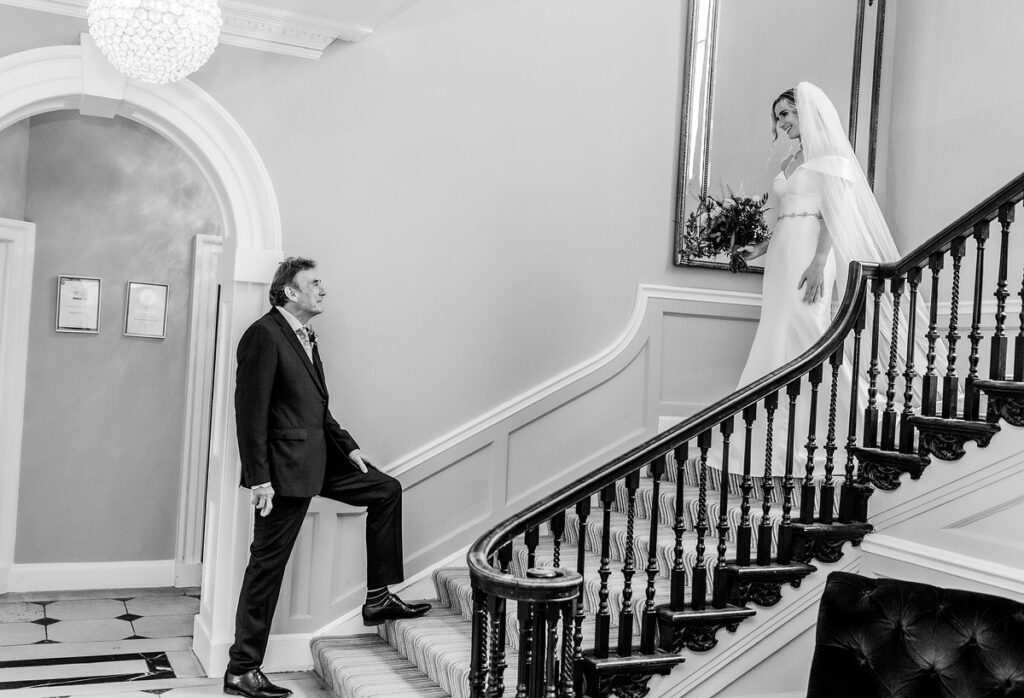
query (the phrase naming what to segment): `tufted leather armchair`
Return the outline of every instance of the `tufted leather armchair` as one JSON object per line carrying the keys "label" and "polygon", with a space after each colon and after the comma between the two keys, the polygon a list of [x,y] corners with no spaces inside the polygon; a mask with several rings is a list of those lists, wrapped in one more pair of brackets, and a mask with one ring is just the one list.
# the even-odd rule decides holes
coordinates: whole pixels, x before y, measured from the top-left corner
{"label": "tufted leather armchair", "polygon": [[872,579],[844,572],[830,573],[819,609],[815,648],[810,673],[808,698],[972,698],[1003,696],[1024,697],[1024,604],[996,596],[892,579]]}

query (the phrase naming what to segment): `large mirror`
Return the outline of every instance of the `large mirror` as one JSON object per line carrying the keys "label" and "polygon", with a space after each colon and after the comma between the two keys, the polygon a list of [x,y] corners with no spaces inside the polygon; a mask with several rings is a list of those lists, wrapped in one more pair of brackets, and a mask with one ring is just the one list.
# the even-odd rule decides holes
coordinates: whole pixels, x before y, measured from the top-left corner
{"label": "large mirror", "polygon": [[[770,106],[778,94],[804,80],[817,84],[829,95],[841,115],[849,115],[849,125],[861,163],[872,176],[884,26],[884,0],[729,0],[688,0],[682,64],[683,80],[675,222],[675,265],[728,269],[727,256],[694,257],[687,223],[703,196],[725,197],[732,193],[757,199],[768,193],[766,221],[771,228],[777,204],[771,185],[783,159],[794,146],[783,134],[774,141]],[[749,271],[762,271],[754,262]]]}

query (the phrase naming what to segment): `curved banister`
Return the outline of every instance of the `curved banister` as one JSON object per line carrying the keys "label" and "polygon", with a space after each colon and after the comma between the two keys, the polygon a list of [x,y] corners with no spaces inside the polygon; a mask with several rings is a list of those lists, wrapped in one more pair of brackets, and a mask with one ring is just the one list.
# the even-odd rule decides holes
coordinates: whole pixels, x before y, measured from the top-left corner
{"label": "curved banister", "polygon": [[569,598],[579,584],[579,576],[568,570],[561,570],[562,575],[547,579],[516,577],[492,566],[489,561],[499,548],[510,543],[514,537],[543,524],[554,516],[683,445],[806,374],[841,348],[864,311],[869,289],[867,279],[885,280],[899,278],[911,269],[925,267],[932,255],[946,251],[953,242],[978,225],[996,220],[1002,208],[1024,201],[1024,177],[1023,173],[900,260],[886,264],[851,262],[847,287],[835,318],[820,340],[804,353],[777,370],[750,384],[569,484],[542,500],[494,526],[471,546],[467,560],[474,586],[486,593],[517,600],[552,601]]}

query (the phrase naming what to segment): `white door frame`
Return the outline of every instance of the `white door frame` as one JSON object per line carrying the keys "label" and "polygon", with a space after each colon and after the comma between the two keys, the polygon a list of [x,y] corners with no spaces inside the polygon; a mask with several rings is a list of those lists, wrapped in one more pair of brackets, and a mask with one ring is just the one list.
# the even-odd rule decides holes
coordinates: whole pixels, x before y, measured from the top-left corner
{"label": "white door frame", "polygon": [[217,326],[218,269],[223,240],[219,235],[197,234],[194,239],[188,363],[187,367],[185,421],[183,443],[174,584],[180,587],[200,586],[201,581],[207,468],[209,455],[213,384],[216,353],[214,345]]}
{"label": "white door frame", "polygon": [[27,353],[35,239],[35,224],[0,217],[0,594],[7,589],[11,568],[13,564],[17,518],[21,451],[27,366]]}
{"label": "white door frame", "polygon": [[[246,558],[250,523],[248,497],[238,487],[240,466],[235,438],[233,405],[234,363],[232,350],[246,327],[266,309],[266,288],[282,255],[281,218],[274,189],[264,164],[241,127],[215,99],[187,79],[171,85],[153,85],[127,79],[114,71],[85,34],[80,46],[52,46],[28,50],[0,58],[0,130],[38,113],[75,108],[88,115],[125,117],[149,127],[186,151],[211,185],[223,216],[223,246],[217,277],[221,287],[211,423],[200,612],[195,621],[193,648],[210,676],[223,672],[233,635],[235,603]],[[0,482],[6,486],[19,462],[0,461]],[[0,526],[0,553],[7,550],[14,532]]]}

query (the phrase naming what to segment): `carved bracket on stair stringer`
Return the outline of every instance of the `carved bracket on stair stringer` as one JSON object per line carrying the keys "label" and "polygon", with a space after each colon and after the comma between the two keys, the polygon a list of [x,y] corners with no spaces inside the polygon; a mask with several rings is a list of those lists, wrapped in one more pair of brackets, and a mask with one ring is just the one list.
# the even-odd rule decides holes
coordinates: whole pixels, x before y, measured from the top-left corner
{"label": "carved bracket on stair stringer", "polygon": [[677,653],[684,648],[698,652],[709,651],[717,645],[717,634],[723,627],[734,633],[742,620],[756,614],[754,610],[728,603],[722,609],[708,608],[700,611],[688,610],[674,612],[667,606],[661,606],[657,608],[658,615],[659,645],[666,652]]}
{"label": "carved bracket on stair stringer", "polygon": [[[773,606],[782,600],[781,588],[783,583],[773,582],[744,581],[737,584],[730,601],[738,605],[745,605],[749,602],[768,607]],[[797,588],[800,583],[798,579],[794,584]]]}
{"label": "carved bracket on stair stringer", "polygon": [[652,676],[669,674],[675,666],[685,661],[683,657],[658,650],[652,655],[633,654],[627,657],[621,657],[614,653],[602,658],[595,657],[592,652],[585,653],[580,667],[584,689],[582,694],[593,698],[608,698],[611,694],[623,698],[643,698],[650,690],[648,684]]}
{"label": "carved bracket on stair stringer", "polygon": [[846,524],[840,523],[827,524],[817,523],[810,524],[794,523],[793,528],[794,547],[793,559],[800,562],[808,563],[815,560],[825,563],[835,563],[843,557],[843,547],[846,542],[858,547],[865,535],[873,530],[871,524],[855,522]]}
{"label": "carved bracket on stair stringer", "polygon": [[1014,426],[1024,426],[1024,399],[1017,396],[992,394],[988,395],[988,410],[990,415],[1001,419]]}
{"label": "carved bracket on stair stringer", "polygon": [[[933,455],[942,460],[949,461],[958,460],[965,455],[964,444],[972,440],[980,447],[986,447],[990,443],[992,436],[1001,429],[998,425],[990,422],[972,421],[934,417],[915,417],[910,418],[909,422],[919,432],[922,452]],[[992,404],[992,398],[990,398],[990,409]]]}

